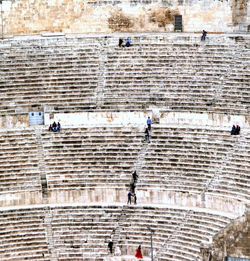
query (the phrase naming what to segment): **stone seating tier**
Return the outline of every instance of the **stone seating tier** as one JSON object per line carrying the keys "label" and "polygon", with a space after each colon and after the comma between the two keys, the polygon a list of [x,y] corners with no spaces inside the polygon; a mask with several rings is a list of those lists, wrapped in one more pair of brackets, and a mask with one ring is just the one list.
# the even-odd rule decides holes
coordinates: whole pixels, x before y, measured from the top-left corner
{"label": "stone seating tier", "polygon": [[143,255],[146,257],[150,255],[150,234],[147,227],[150,227],[155,230],[154,237],[154,247],[156,256],[162,260],[193,260],[199,256],[199,248],[201,243],[208,243],[212,236],[228,224],[232,220],[233,216],[217,212],[210,212],[205,209],[195,209],[168,207],[160,207],[149,205],[139,206],[105,205],[88,205],[74,204],[73,206],[63,205],[59,206],[51,205],[45,205],[42,207],[30,207],[15,209],[0,209],[1,242],[0,260],[9,260],[57,260],[104,260],[109,256],[107,246],[108,241],[112,236],[115,248],[120,248],[121,255],[134,255],[137,247],[141,243]]}
{"label": "stone seating tier", "polygon": [[48,243],[46,239],[46,233],[44,225],[45,213],[44,208],[36,208],[34,209],[24,209],[0,210],[0,225],[1,229],[0,238],[1,238],[0,257],[1,260],[43,260],[42,257],[43,253],[46,257],[49,253],[48,248]]}
{"label": "stone seating tier", "polygon": [[38,155],[37,142],[35,134],[29,130],[14,130],[10,131],[1,131],[0,140],[0,174],[1,178],[0,181],[1,187],[0,192],[9,192],[8,193],[20,191],[41,191],[39,161],[37,157]]}
{"label": "stone seating tier", "polygon": [[133,171],[137,170],[139,176],[137,191],[146,191],[150,190],[186,193],[198,195],[203,193],[231,198],[244,202],[249,202],[249,186],[248,181],[250,177],[249,169],[250,155],[250,136],[246,131],[240,136],[231,136],[228,130],[216,128],[199,128],[177,127],[154,125],[151,135],[151,143],[144,143],[144,133],[135,127],[112,127],[64,129],[59,133],[52,133],[43,128],[39,137],[33,128],[23,130],[1,131],[0,146],[1,150],[0,161],[1,189],[2,196],[9,193],[34,192],[41,196],[42,190],[41,186],[43,171],[45,176],[48,192],[58,193],[66,191],[82,192],[93,189],[117,189],[128,190]]}
{"label": "stone seating tier", "polygon": [[16,111],[26,111],[37,106],[41,108],[45,106],[50,107],[51,112],[69,112],[88,111],[100,109],[109,111],[126,110],[132,111],[141,110],[156,106],[174,111],[211,112],[237,114],[247,114],[249,109],[249,70],[247,66],[249,58],[249,48],[247,44],[247,36],[241,41],[236,42],[229,36],[211,36],[207,42],[201,43],[199,37],[174,36],[168,35],[161,37],[149,35],[136,37],[131,36],[133,46],[126,48],[117,48],[118,37],[85,37],[81,36],[45,38],[10,39],[0,42],[0,88],[2,86],[0,110],[0,115],[14,115]]}
{"label": "stone seating tier", "polygon": [[249,200],[249,186],[246,182],[249,178],[249,153],[249,145],[242,136],[231,136],[228,130],[212,129],[197,129],[154,126],[149,146],[143,143],[143,134],[134,129],[107,128],[106,130],[89,129],[73,129],[57,135],[56,139],[46,132],[43,137],[44,141],[48,138],[44,148],[47,152],[47,165],[48,185],[50,190],[71,188],[80,189],[90,187],[107,187],[125,188],[129,184],[132,171],[141,165],[138,160],[145,150],[145,154],[142,159],[143,165],[139,170],[139,181],[137,185],[138,190],[151,188],[187,192],[200,193],[206,189],[211,193],[222,195],[230,195],[241,200]]}

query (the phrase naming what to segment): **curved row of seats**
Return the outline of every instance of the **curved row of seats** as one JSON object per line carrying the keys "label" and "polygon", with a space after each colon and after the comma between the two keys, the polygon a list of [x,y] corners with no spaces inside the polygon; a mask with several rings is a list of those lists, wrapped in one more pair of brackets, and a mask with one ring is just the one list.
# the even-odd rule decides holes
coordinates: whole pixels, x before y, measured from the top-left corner
{"label": "curved row of seats", "polygon": [[[78,189],[98,187],[119,188],[126,188],[130,181],[132,171],[139,165],[138,161],[143,160],[143,165],[139,171],[139,182],[136,189],[159,189],[195,193],[200,193],[205,190],[209,193],[232,197],[245,201],[250,201],[248,180],[250,176],[249,169],[250,162],[249,145],[250,137],[231,136],[228,130],[201,128],[168,127],[154,126],[151,138],[151,144],[145,145],[143,141],[145,135],[135,128],[114,127],[74,129],[66,130],[55,136],[45,133],[43,137],[44,149],[46,153],[46,171],[48,179],[48,188],[52,191],[58,189]],[[139,157],[145,150],[145,155],[143,159]]]}
{"label": "curved row of seats", "polygon": [[112,236],[114,241],[116,250],[119,250],[120,255],[134,255],[136,247],[141,243],[144,256],[150,256],[150,234],[147,227],[150,227],[155,230],[153,238],[155,253],[159,260],[185,260],[189,261],[194,260],[199,254],[199,248],[201,243],[208,243],[212,236],[231,221],[234,216],[228,216],[222,213],[212,213],[204,209],[191,209],[168,207],[160,207],[147,205],[141,206],[131,207],[119,205],[87,205],[75,204],[72,206],[63,205],[59,206],[46,205],[37,207],[16,208],[10,209],[0,209],[0,226],[1,230],[0,251],[0,259],[5,261],[10,260],[44,260],[58,260],[62,261],[77,260],[105,260],[104,258],[108,256],[107,242]]}
{"label": "curved row of seats", "polygon": [[[52,133],[44,129],[41,134],[42,147],[39,146],[38,138],[32,128],[24,130],[1,131],[0,145],[1,153],[0,161],[1,189],[2,194],[14,192],[33,191],[41,192],[41,180],[40,173],[42,168],[46,174],[48,191],[72,190],[77,191],[93,188],[128,189],[132,172],[137,169],[139,176],[137,190],[149,190],[156,189],[165,191],[184,192],[200,194],[205,191],[209,193],[227,197],[232,197],[244,202],[250,200],[248,181],[250,177],[249,169],[250,157],[250,133],[237,136],[231,136],[228,130],[221,129],[177,127],[154,125],[151,137],[151,143],[144,144],[144,133],[134,127],[109,127],[70,129],[64,129],[58,133]],[[41,156],[44,166],[40,161]]]}
{"label": "curved row of seats", "polygon": [[203,44],[198,36],[194,36],[190,41],[185,41],[186,36],[178,35],[174,36],[168,35],[161,37],[151,35],[142,37],[132,37],[132,46],[128,48],[117,48],[117,37],[99,38],[78,37],[44,38],[11,39],[0,42],[0,100],[0,115],[15,114],[15,110],[22,111],[49,106],[52,112],[72,112],[88,110],[125,110],[134,111],[156,106],[173,111],[211,112],[237,114],[242,114],[246,115],[249,111],[249,69],[248,65],[249,55],[248,37],[239,42],[237,42],[226,36],[211,36],[211,40]]}

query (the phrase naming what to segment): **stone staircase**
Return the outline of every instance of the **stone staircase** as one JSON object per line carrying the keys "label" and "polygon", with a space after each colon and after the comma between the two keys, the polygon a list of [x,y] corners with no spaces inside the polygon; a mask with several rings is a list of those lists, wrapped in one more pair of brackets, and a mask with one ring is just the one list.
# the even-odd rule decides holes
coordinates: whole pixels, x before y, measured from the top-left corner
{"label": "stone staircase", "polygon": [[57,260],[57,255],[55,251],[54,242],[52,227],[53,213],[49,207],[47,208],[45,208],[45,217],[44,222],[46,233],[46,239],[48,243],[48,251],[49,253],[48,260],[55,261]]}
{"label": "stone staircase", "polygon": [[38,128],[35,129],[35,130],[37,142],[37,146],[38,152],[37,158],[39,161],[39,170],[41,182],[42,191],[43,203],[49,203],[47,202],[48,196],[48,190],[46,168],[45,156],[45,152],[43,147],[42,136],[41,138],[42,129]]}
{"label": "stone staircase", "polygon": [[112,234],[113,240],[112,240],[114,244],[114,253],[116,254],[117,251],[121,252],[123,250],[122,246],[125,239],[126,238],[122,237],[121,236],[123,232],[124,226],[126,223],[126,213],[128,209],[128,206],[124,205],[123,207],[122,205],[121,213],[119,217],[117,222],[117,226]]}
{"label": "stone staircase", "polygon": [[[173,233],[169,235],[167,239],[164,243],[162,249],[165,249],[165,255],[169,257],[170,259],[174,260],[179,257],[182,255],[175,253],[174,249],[175,250],[173,246],[176,245],[176,239],[178,242],[178,238],[181,237],[182,230],[187,224],[190,218],[191,214],[191,209],[184,214],[183,218],[180,223],[176,228]],[[183,249],[184,249],[185,252],[185,244],[184,246],[180,244],[177,246],[179,251]],[[198,260],[198,255],[199,257],[198,253],[197,256],[192,256],[192,260]],[[185,253],[186,259],[188,255]],[[160,254],[159,252],[158,257]],[[157,257],[157,252],[156,255]],[[189,254],[190,256],[190,253]]]}

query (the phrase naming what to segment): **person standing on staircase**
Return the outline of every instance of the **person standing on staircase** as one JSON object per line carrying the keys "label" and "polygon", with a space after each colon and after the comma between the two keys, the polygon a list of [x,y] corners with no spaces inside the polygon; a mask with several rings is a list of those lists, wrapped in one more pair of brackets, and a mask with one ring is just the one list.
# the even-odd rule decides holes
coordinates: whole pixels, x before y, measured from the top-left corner
{"label": "person standing on staircase", "polygon": [[134,182],[131,182],[130,185],[130,190],[133,195],[135,192],[135,190],[136,186]]}
{"label": "person standing on staircase", "polygon": [[151,131],[151,121],[150,117],[148,117],[147,122],[148,130]]}
{"label": "person standing on staircase", "polygon": [[207,33],[204,29],[202,33],[201,41],[205,41],[205,40]]}
{"label": "person standing on staircase", "polygon": [[134,205],[138,204],[137,203],[137,197],[135,193],[134,194]]}
{"label": "person standing on staircase", "polygon": [[132,197],[131,192],[130,190],[128,193],[128,199],[127,204],[131,204],[131,195]]}
{"label": "person standing on staircase", "polygon": [[108,247],[111,254],[113,253],[113,243],[111,238],[108,244]]}
{"label": "person standing on staircase", "polygon": [[145,130],[145,142],[148,140],[149,143],[150,141],[149,137],[150,138],[149,136],[149,131],[147,127]]}
{"label": "person standing on staircase", "polygon": [[132,175],[134,183],[138,182],[137,181],[138,176],[135,170]]}

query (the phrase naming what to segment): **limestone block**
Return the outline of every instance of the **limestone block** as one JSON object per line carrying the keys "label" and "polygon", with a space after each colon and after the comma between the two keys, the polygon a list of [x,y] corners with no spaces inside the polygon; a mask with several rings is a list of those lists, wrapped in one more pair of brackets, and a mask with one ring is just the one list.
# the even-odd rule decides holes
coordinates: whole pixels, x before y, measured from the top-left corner
{"label": "limestone block", "polygon": [[28,192],[19,192],[5,193],[1,193],[0,198],[0,205],[1,207],[14,206],[31,205],[34,204],[41,204],[43,203],[42,198],[42,193],[38,192],[32,192],[26,191]]}
{"label": "limestone block", "polygon": [[10,116],[11,115],[5,116],[0,116],[0,128],[4,129],[7,128],[7,129],[18,128],[28,127],[29,126],[28,115],[29,114],[18,114],[20,115]]}
{"label": "limestone block", "polygon": [[235,213],[239,215],[242,215],[246,209],[245,204],[244,204],[236,199],[226,198],[216,195],[206,194],[205,197],[205,204],[206,208],[209,208],[221,211]]}

